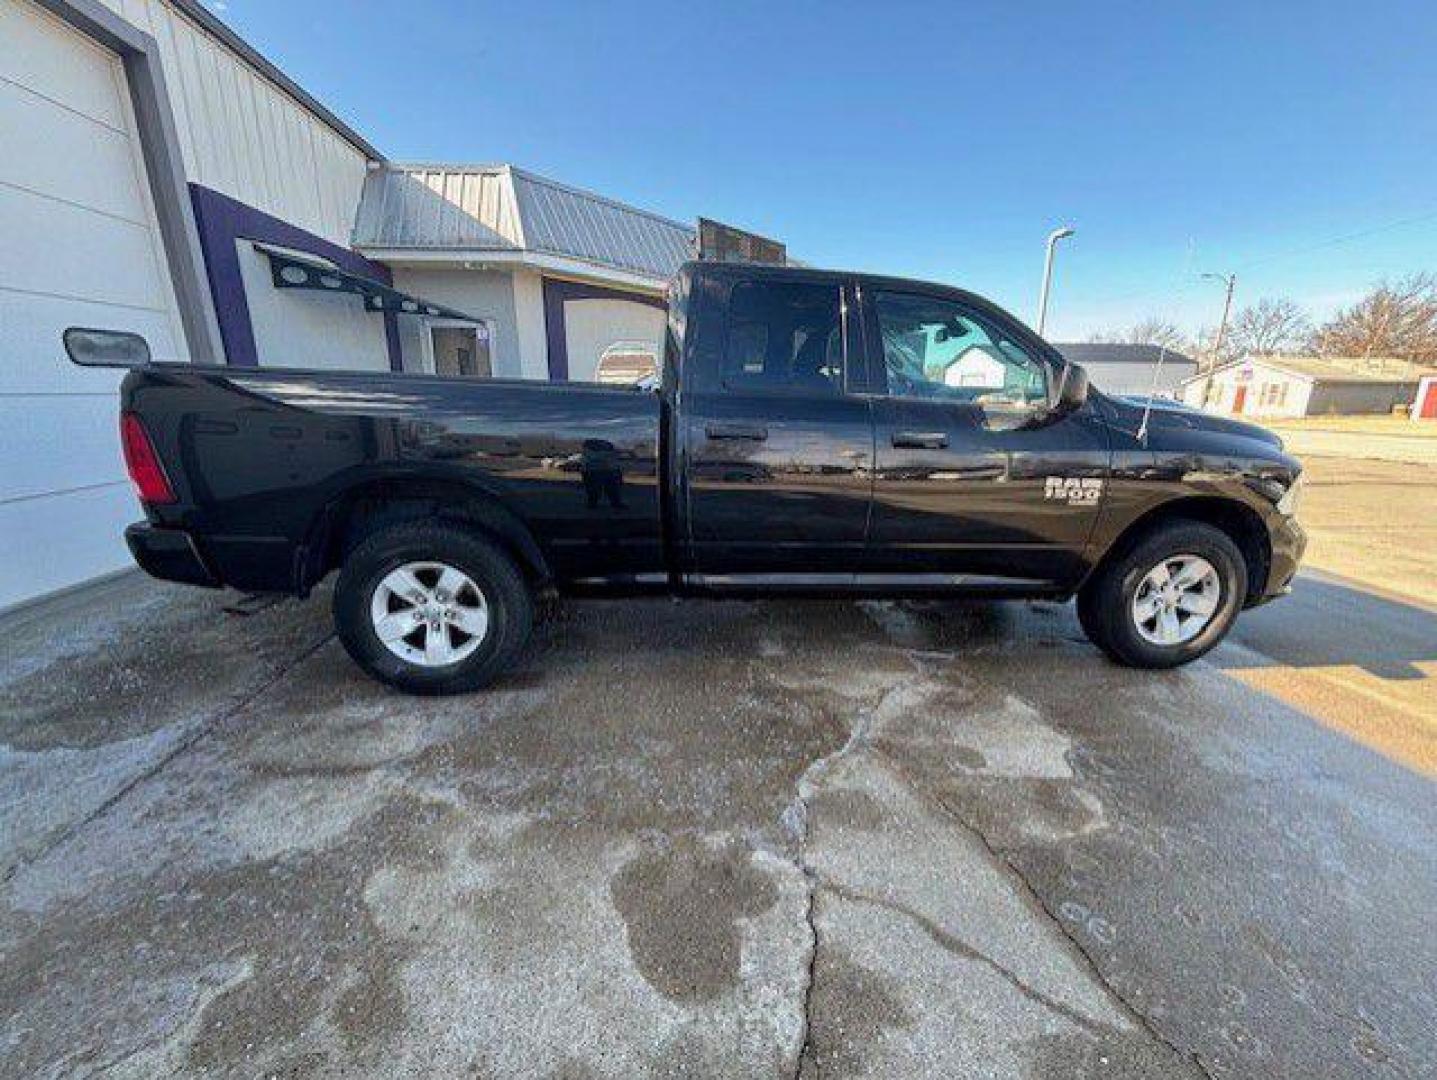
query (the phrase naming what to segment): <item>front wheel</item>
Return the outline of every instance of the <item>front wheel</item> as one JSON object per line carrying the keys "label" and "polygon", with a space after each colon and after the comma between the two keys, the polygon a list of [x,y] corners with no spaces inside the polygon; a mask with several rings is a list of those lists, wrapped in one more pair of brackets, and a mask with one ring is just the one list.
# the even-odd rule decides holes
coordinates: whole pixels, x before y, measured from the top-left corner
{"label": "front wheel", "polygon": [[337,633],[350,656],[371,676],[410,693],[439,694],[462,692],[483,687],[513,662],[529,635],[533,618],[533,600],[522,574],[507,553],[486,540],[449,525],[410,523],[389,527],[365,539],[348,555],[336,585],[333,608]]}
{"label": "front wheel", "polygon": [[1238,614],[1247,591],[1247,568],[1241,552],[1224,531],[1200,522],[1175,522],[1160,526],[1125,553],[1099,569],[1078,595],[1078,617],[1090,640],[1119,663],[1142,668],[1168,668],[1187,663],[1203,655],[1223,639]]}

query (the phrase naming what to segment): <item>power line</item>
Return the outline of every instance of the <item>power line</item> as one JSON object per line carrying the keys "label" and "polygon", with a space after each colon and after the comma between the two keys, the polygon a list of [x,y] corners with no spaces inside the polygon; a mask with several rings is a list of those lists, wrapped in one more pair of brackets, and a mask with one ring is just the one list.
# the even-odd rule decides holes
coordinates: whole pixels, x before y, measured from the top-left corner
{"label": "power line", "polygon": [[1399,220],[1356,232],[1335,237],[1309,245],[1261,257],[1239,265],[1238,269],[1245,269],[1301,254],[1336,246],[1381,233],[1416,224],[1437,220],[1437,211],[1427,213]]}
{"label": "power line", "polygon": [[[1284,259],[1349,243],[1375,235],[1437,220],[1437,210],[1346,234],[1342,234],[1309,244],[1257,257],[1236,265],[1234,271],[1244,271]],[[1111,304],[1130,300],[1159,297],[1165,301],[1172,300],[1197,285],[1196,280],[1189,280],[1187,271],[1172,280],[1170,285],[1154,288],[1148,288],[1096,298],[1089,304]]]}

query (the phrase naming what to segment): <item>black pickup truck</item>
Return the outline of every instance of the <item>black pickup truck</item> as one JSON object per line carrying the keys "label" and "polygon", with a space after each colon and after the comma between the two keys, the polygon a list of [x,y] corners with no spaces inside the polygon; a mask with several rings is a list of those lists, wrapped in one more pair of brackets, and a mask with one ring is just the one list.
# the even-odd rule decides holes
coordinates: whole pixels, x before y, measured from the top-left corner
{"label": "black pickup truck", "polygon": [[[1084,372],[995,305],[955,288],[860,274],[707,262],[685,266],[669,289],[667,347],[653,384],[634,387],[150,363],[147,349],[123,381],[121,427],[126,459],[147,517],[126,532],[135,560],[156,578],[302,595],[336,569],[333,608],[339,635],[353,658],[373,676],[412,692],[447,692],[481,687],[509,664],[526,640],[540,593],[607,594],[1075,597],[1086,634],[1118,662],[1168,668],[1202,655],[1225,635],[1239,611],[1284,593],[1306,543],[1294,516],[1301,466],[1263,429],[1150,402],[1132,404],[1090,388]],[[79,363],[125,344],[122,335],[72,329],[66,343]]]}

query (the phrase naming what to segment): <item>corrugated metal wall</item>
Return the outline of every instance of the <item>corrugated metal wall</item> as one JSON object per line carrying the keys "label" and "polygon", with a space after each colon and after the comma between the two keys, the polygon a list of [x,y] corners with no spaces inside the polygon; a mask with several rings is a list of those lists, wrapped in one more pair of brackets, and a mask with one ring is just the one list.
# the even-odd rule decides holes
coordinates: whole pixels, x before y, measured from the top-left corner
{"label": "corrugated metal wall", "polygon": [[162,0],[102,0],[107,6],[156,39],[160,50],[188,178],[347,247],[367,164],[365,154]]}

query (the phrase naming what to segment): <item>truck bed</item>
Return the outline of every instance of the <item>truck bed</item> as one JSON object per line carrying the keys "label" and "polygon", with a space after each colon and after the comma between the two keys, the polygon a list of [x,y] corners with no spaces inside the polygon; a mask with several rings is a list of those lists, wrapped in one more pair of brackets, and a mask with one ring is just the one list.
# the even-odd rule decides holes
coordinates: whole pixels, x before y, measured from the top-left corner
{"label": "truck bed", "polygon": [[467,381],[404,373],[296,371],[153,364],[131,370],[123,383],[122,407],[140,414],[177,493],[176,503],[147,508],[151,525],[184,529],[197,538],[200,556],[218,582],[247,590],[301,590],[330,516],[359,499],[436,493],[435,508],[471,492],[524,524],[540,545],[546,568],[564,579],[663,573],[659,487],[660,401],[656,393],[620,387],[506,380]]}

